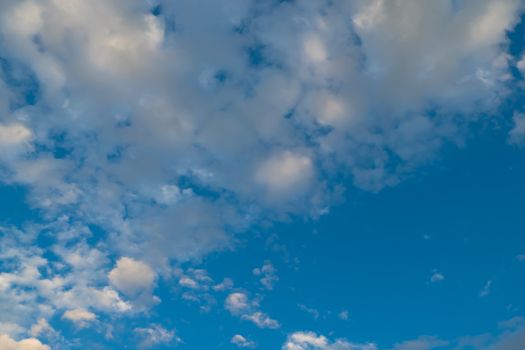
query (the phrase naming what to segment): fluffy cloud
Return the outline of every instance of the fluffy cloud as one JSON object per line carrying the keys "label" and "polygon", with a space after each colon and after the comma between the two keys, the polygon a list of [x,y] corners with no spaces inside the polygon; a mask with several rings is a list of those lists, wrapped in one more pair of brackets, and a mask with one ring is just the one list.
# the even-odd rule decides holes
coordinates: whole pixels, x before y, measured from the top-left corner
{"label": "fluffy cloud", "polygon": [[34,338],[30,338],[19,341],[15,341],[15,340],[6,335],[0,335],[0,349],[5,350],[50,350],[50,347],[41,343],[40,341]]}
{"label": "fluffy cloud", "polygon": [[80,327],[84,327],[88,325],[88,323],[89,323],[96,320],[96,315],[93,313],[87,310],[83,309],[75,309],[71,310],[67,310],[63,315],[62,318],[70,321],[74,323]]}
{"label": "fluffy cloud", "polygon": [[378,348],[373,344],[355,344],[343,339],[338,339],[332,342],[329,339],[322,335],[318,335],[313,332],[295,332],[289,335],[286,341],[282,346],[282,350],[375,350]]}
{"label": "fluffy cloud", "polygon": [[[48,224],[33,234],[14,244],[23,252],[43,232],[51,232],[57,241],[49,249],[61,262],[52,262],[23,255],[20,267],[0,274],[0,310],[14,323],[31,324],[58,311],[77,309],[119,313],[150,306],[158,269],[235,245],[234,235],[265,219],[298,215],[320,216],[340,191],[336,180],[343,174],[352,177],[357,187],[374,191],[397,184],[410,170],[432,158],[443,144],[461,140],[467,127],[481,114],[493,114],[510,91],[509,59],[506,33],[514,27],[522,8],[519,0],[466,2],[362,1],[327,2],[318,0],[303,2],[243,1],[228,6],[224,1],[205,0],[196,8],[192,2],[159,1],[162,11],[153,15],[150,1],[10,0],[0,3],[0,154],[0,182],[27,186],[29,204],[39,209]],[[509,141],[519,143],[523,135],[520,115],[516,115]],[[95,236],[89,227],[99,227],[107,236],[96,248],[85,242]],[[253,305],[245,317],[264,325],[268,320]],[[121,259],[108,276],[112,286],[105,286],[111,256],[135,257]],[[181,280],[181,286],[190,288],[192,276]],[[40,273],[42,267],[50,268],[52,277]],[[33,249],[29,255],[44,256],[44,252]]]}
{"label": "fluffy cloud", "polygon": [[239,334],[235,334],[231,339],[230,342],[238,347],[243,348],[255,348],[256,344],[252,341]]}
{"label": "fluffy cloud", "polygon": [[118,260],[115,268],[111,270],[108,276],[111,284],[118,290],[129,296],[135,296],[146,291],[148,292],[153,289],[156,278],[155,272],[145,263],[127,257],[123,257]]}
{"label": "fluffy cloud", "polygon": [[232,314],[241,318],[252,322],[260,328],[278,329],[280,326],[279,322],[271,318],[265,313],[259,310],[259,306],[257,300],[250,300],[247,294],[240,292],[235,292],[227,295],[225,302],[225,308]]}
{"label": "fluffy cloud", "polygon": [[150,327],[142,328],[136,328],[134,331],[142,340],[139,346],[142,348],[148,348],[156,345],[163,344],[168,344],[173,342],[177,343],[182,342],[180,338],[176,336],[175,331],[166,329],[159,325],[151,325]]}
{"label": "fluffy cloud", "polygon": [[512,144],[518,145],[522,145],[525,141],[525,115],[520,113],[515,113],[513,117],[513,121],[514,125],[512,129],[510,130],[509,135],[509,142]]}
{"label": "fluffy cloud", "polygon": [[255,276],[261,276],[260,282],[266,289],[271,290],[273,289],[274,285],[279,279],[276,273],[277,272],[273,265],[270,261],[266,261],[261,268],[256,268],[252,271]]}
{"label": "fluffy cloud", "polygon": [[430,282],[435,283],[440,282],[444,280],[445,280],[445,276],[443,274],[436,270],[433,270],[432,274],[430,278]]}

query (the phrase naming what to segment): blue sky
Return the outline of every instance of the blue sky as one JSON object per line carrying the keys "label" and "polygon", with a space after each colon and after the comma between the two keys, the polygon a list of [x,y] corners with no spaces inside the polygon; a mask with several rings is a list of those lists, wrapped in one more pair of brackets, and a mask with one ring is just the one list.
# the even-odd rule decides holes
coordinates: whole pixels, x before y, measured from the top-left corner
{"label": "blue sky", "polygon": [[0,350],[153,349],[404,350],[525,350],[525,148],[525,4],[520,0],[446,1],[290,1],[202,0],[198,1],[142,0],[89,1],[79,0],[7,0],[0,3]]}

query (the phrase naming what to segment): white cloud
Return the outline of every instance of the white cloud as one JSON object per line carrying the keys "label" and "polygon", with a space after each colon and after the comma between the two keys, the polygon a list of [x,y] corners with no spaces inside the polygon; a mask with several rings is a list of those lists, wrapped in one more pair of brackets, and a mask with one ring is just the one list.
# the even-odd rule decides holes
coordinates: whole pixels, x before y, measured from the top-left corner
{"label": "white cloud", "polygon": [[349,319],[349,312],[346,310],[341,310],[343,311],[339,312],[338,316],[341,320],[345,321]]}
{"label": "white cloud", "polygon": [[352,343],[344,339],[336,339],[335,341],[331,341],[323,335],[318,335],[313,332],[298,331],[288,335],[286,342],[282,345],[282,350],[376,350],[377,348],[375,344],[360,344]]}
{"label": "white cloud", "polygon": [[309,307],[303,304],[298,304],[299,309],[313,316],[315,318],[313,319],[318,319],[320,315],[319,311],[317,309]]}
{"label": "white cloud", "polygon": [[312,179],[313,175],[313,167],[312,160],[307,156],[287,151],[275,155],[264,161],[257,169],[255,177],[257,182],[261,183],[272,195],[279,196],[289,195],[291,191],[304,189]]}
{"label": "white cloud", "polygon": [[[40,210],[51,225],[44,227],[59,238],[54,250],[61,262],[34,261],[25,255],[18,268],[0,274],[0,305],[9,322],[29,327],[42,317],[74,308],[113,313],[142,310],[153,303],[157,267],[199,258],[211,252],[233,247],[236,234],[268,218],[273,219],[295,214],[316,216],[330,206],[340,175],[350,176],[358,187],[375,191],[396,184],[416,166],[432,158],[444,143],[462,140],[466,128],[479,114],[492,114],[510,91],[506,31],[511,30],[520,16],[521,2],[492,0],[459,3],[432,1],[390,1],[296,2],[270,7],[255,0],[226,5],[221,1],[205,0],[196,12],[189,2],[163,2],[163,15],[152,17],[147,1],[88,1],[46,0],[0,2],[0,54],[22,80],[13,83],[0,72],[0,182],[22,184],[28,188],[28,203]],[[99,227],[108,235],[95,251],[74,241],[88,238],[90,224]],[[522,142],[522,115],[516,114],[509,141],[516,144]],[[246,48],[257,42],[263,47],[260,62],[250,62]],[[130,256],[108,274],[111,286],[106,286],[109,256]],[[13,244],[35,256],[44,256],[27,242]],[[188,274],[181,287],[207,285]],[[234,34],[232,26],[250,23],[250,30]],[[185,30],[172,31],[164,24],[173,22]],[[33,93],[36,100],[28,105],[23,101]],[[257,310],[252,304],[249,315],[255,320]],[[56,155],[60,149],[68,151],[66,158]],[[51,271],[51,277],[39,272],[44,267]]]}
{"label": "white cloud", "polygon": [[261,268],[255,268],[252,272],[255,276],[259,276],[261,277],[260,281],[263,286],[268,290],[272,290],[275,284],[279,279],[276,273],[277,273],[276,269],[270,261],[266,261]]}
{"label": "white cloud", "polygon": [[395,344],[393,350],[430,350],[438,348],[442,348],[449,345],[449,342],[435,337],[429,336],[424,336],[413,340],[409,340],[401,343]]}
{"label": "white cloud", "polygon": [[43,344],[38,340],[34,338],[29,338],[18,341],[16,341],[10,337],[4,334],[0,334],[0,349],[5,350],[51,350],[49,346]]}
{"label": "white cloud", "polygon": [[87,310],[83,309],[75,309],[71,310],[67,310],[63,315],[62,318],[70,321],[74,323],[78,326],[81,327],[85,327],[91,322],[95,321],[97,317],[96,316],[95,314]]}
{"label": "white cloud", "polygon": [[443,274],[436,270],[434,270],[430,278],[430,282],[434,283],[443,281],[445,278],[445,276]]}
{"label": "white cloud", "polygon": [[146,264],[144,262],[138,261],[128,257],[123,257],[118,260],[115,268],[111,270],[108,276],[111,284],[118,290],[129,296],[134,297],[145,292],[150,292],[154,287],[156,277],[156,273]]}
{"label": "white cloud", "polygon": [[42,334],[46,335],[55,334],[56,332],[50,325],[46,319],[42,318],[35,323],[35,324],[31,326],[30,333],[31,337],[37,337],[41,335]]}
{"label": "white cloud", "polygon": [[233,315],[240,317],[241,319],[253,322],[257,327],[262,328],[276,329],[280,327],[279,322],[273,319],[265,313],[259,310],[259,306],[257,300],[250,300],[246,293],[239,292],[235,292],[227,295],[225,302],[225,308]]}
{"label": "white cloud", "polygon": [[153,325],[143,328],[135,328],[134,331],[142,340],[139,346],[142,348],[148,348],[157,345],[161,344],[180,343],[181,339],[177,336],[173,330],[168,330],[159,325]]}
{"label": "white cloud", "polygon": [[260,311],[255,311],[255,312],[247,314],[242,315],[242,318],[250,321],[257,325],[260,328],[278,329],[280,326],[279,322],[271,318],[266,314]]}
{"label": "white cloud", "polygon": [[255,342],[252,341],[239,334],[235,334],[231,339],[230,342],[238,347],[243,348],[255,348],[256,346]]}
{"label": "white cloud", "polygon": [[525,114],[519,113],[514,113],[513,120],[514,125],[512,129],[510,130],[509,135],[509,142],[512,144],[518,145],[522,145],[525,141]]}
{"label": "white cloud", "polygon": [[485,297],[488,296],[491,292],[492,282],[493,284],[492,280],[488,280],[482,288],[479,293],[480,298],[481,297]]}
{"label": "white cloud", "polygon": [[227,310],[236,315],[241,314],[251,309],[252,307],[249,300],[247,294],[239,292],[235,292],[228,295],[225,302],[225,306]]}

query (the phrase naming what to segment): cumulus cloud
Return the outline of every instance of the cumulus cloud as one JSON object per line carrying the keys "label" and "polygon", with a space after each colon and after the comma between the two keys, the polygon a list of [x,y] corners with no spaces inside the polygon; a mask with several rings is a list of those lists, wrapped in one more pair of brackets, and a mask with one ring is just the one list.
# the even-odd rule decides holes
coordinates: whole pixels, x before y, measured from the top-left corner
{"label": "cumulus cloud", "polygon": [[142,348],[147,348],[161,344],[180,343],[181,339],[177,336],[173,330],[168,330],[159,325],[151,325],[150,327],[140,328],[135,328],[134,331],[142,340],[139,346]]}
{"label": "cumulus cloud", "polygon": [[5,350],[52,350],[49,346],[43,344],[37,339],[33,338],[29,338],[18,341],[16,341],[9,336],[0,334],[0,349]]}
{"label": "cumulus cloud", "polygon": [[360,344],[352,343],[344,339],[337,339],[334,341],[330,341],[327,337],[311,332],[298,331],[288,335],[286,342],[282,345],[282,350],[378,350],[375,344]]}
{"label": "cumulus cloud", "polygon": [[123,257],[118,260],[115,268],[110,271],[108,277],[111,284],[113,286],[118,290],[129,296],[133,297],[145,292],[149,292],[153,289],[156,278],[156,274],[148,265],[143,262],[132,259],[133,258]]}
{"label": "cumulus cloud", "polygon": [[225,308],[233,315],[240,317],[241,319],[253,322],[257,327],[262,328],[276,329],[280,327],[279,322],[273,319],[265,313],[259,310],[259,306],[257,300],[250,300],[247,294],[242,292],[235,292],[227,295],[225,302]]}
{"label": "cumulus cloud", "polygon": [[275,283],[280,279],[277,275],[277,271],[273,265],[270,261],[265,261],[262,267],[256,268],[251,272],[256,276],[261,276],[260,281],[264,288],[268,290],[272,290]]}
{"label": "cumulus cloud", "polygon": [[445,280],[445,276],[440,272],[436,270],[433,270],[432,274],[430,278],[430,282],[435,283],[440,282],[444,280]]}
{"label": "cumulus cloud", "polygon": [[[159,1],[162,11],[156,15],[147,1],[9,0],[0,3],[0,55],[5,62],[0,69],[0,182],[27,186],[29,204],[38,209],[49,224],[37,232],[51,231],[58,242],[50,249],[72,273],[59,273],[58,263],[24,260],[21,267],[0,275],[0,302],[15,323],[33,324],[41,317],[76,308],[121,313],[153,304],[157,267],[197,259],[213,251],[233,247],[236,234],[265,219],[296,215],[318,216],[325,212],[339,192],[337,181],[345,173],[359,188],[375,191],[396,184],[415,167],[433,158],[443,144],[460,141],[477,115],[494,113],[507,94],[510,76],[507,33],[516,24],[522,7],[520,0],[466,2],[356,1],[332,2],[321,1],[295,2],[247,1],[229,5],[221,1],[205,0],[196,12],[195,3]],[[89,247],[90,227],[99,227],[107,236],[99,247]],[[516,114],[509,142],[521,143],[521,117]],[[110,286],[106,286],[109,258],[117,255],[123,257],[109,275]],[[50,303],[40,308],[37,296],[26,289],[33,287]],[[48,266],[54,277],[43,276],[38,268]],[[265,318],[251,310],[251,319],[264,323]],[[15,243],[21,251],[32,244],[27,241]],[[190,275],[180,286],[191,287]],[[45,252],[32,250],[35,256],[43,256]]]}
{"label": "cumulus cloud", "polygon": [[255,348],[256,346],[255,342],[252,341],[239,334],[235,334],[231,339],[230,342],[238,347],[243,348]]}
{"label": "cumulus cloud", "polygon": [[62,318],[70,321],[74,323],[78,326],[81,327],[85,327],[91,322],[95,321],[97,317],[96,316],[95,314],[87,310],[83,309],[75,309],[71,310],[67,310],[63,315]]}

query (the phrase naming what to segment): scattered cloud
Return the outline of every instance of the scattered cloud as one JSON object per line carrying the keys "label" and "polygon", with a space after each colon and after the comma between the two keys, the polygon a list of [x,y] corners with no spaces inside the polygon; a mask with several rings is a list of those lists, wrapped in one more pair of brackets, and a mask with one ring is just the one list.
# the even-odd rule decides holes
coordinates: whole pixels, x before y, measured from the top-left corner
{"label": "scattered cloud", "polygon": [[152,325],[144,328],[135,328],[134,331],[141,339],[139,347],[143,348],[147,348],[152,347],[158,345],[165,345],[173,343],[179,343],[183,341],[176,335],[175,331],[166,329],[159,325]]}
{"label": "scattered cloud", "polygon": [[16,341],[7,335],[3,334],[4,335],[0,334],[0,349],[5,350],[52,350],[49,346],[43,344],[38,340],[34,338],[29,338],[18,341]]}
{"label": "scattered cloud", "polygon": [[298,304],[299,309],[313,316],[315,318],[313,319],[318,319],[320,315],[319,311],[317,309],[313,308],[311,308],[303,304]]}
{"label": "scattered cloud", "polygon": [[81,327],[85,327],[91,322],[95,321],[97,317],[96,316],[95,314],[87,310],[83,309],[75,309],[71,310],[67,310],[63,315],[62,318],[70,321],[74,323],[78,326]]}
{"label": "scattered cloud", "polygon": [[441,349],[449,345],[449,342],[435,337],[429,336],[423,336],[413,340],[409,340],[401,343],[395,344],[393,350],[424,350]]}
{"label": "scattered cloud", "polygon": [[271,318],[265,313],[259,310],[258,302],[254,300],[250,300],[246,293],[240,292],[235,292],[228,295],[225,301],[225,308],[233,315],[240,317],[241,319],[251,321],[260,328],[278,329],[280,326],[279,322]]}
{"label": "scattered cloud", "polygon": [[515,112],[513,118],[514,127],[510,130],[509,135],[509,143],[520,146],[524,144],[525,140],[525,114]]}
{"label": "scattered cloud", "polygon": [[340,311],[338,315],[339,319],[343,320],[345,321],[349,319],[349,312],[347,310],[343,310],[341,311]]}
{"label": "scattered cloud", "polygon": [[488,280],[482,288],[479,293],[480,298],[481,297],[485,297],[487,296],[491,293],[491,289],[493,281],[492,280]]}
{"label": "scattered cloud", "polygon": [[298,331],[288,335],[286,342],[282,345],[282,350],[376,350],[377,346],[374,344],[360,344],[352,343],[344,339],[338,339],[331,341],[326,337],[322,335],[318,335],[313,332]]}
{"label": "scattered cloud", "polygon": [[238,347],[243,348],[255,348],[256,346],[255,342],[252,341],[239,334],[237,334],[232,337],[230,342]]}
{"label": "scattered cloud", "polygon": [[270,261],[265,261],[262,267],[253,269],[253,275],[261,277],[260,281],[263,286],[268,290],[273,290],[274,284],[280,279],[277,275],[277,271],[273,265]]}
{"label": "scattered cloud", "polygon": [[436,270],[433,270],[432,274],[430,278],[430,282],[435,283],[443,281],[445,278],[445,276],[443,274]]}

